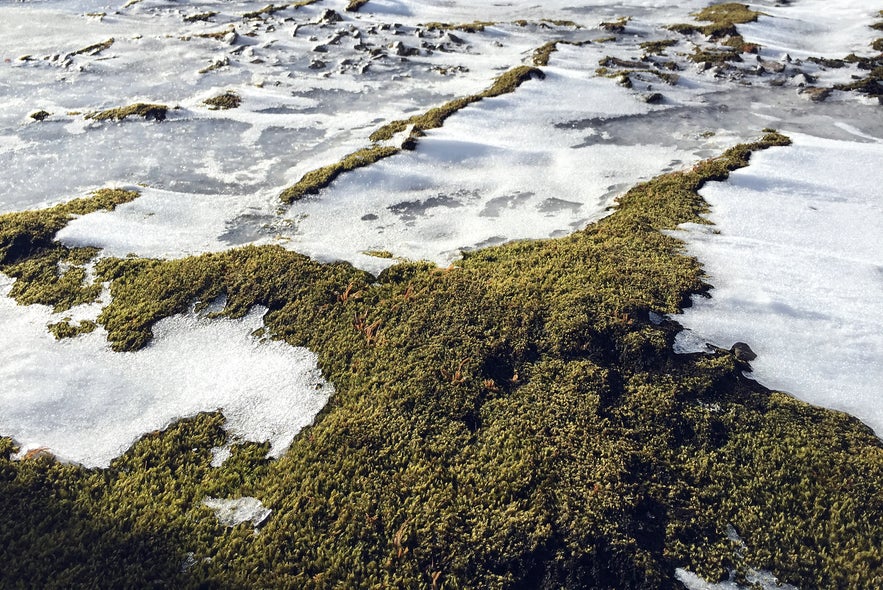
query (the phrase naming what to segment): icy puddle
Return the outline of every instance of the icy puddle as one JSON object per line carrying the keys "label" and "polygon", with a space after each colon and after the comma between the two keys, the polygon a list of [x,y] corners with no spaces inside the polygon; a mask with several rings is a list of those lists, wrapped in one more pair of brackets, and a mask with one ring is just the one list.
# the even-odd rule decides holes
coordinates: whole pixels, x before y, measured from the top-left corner
{"label": "icy puddle", "polygon": [[785,391],[803,400],[854,414],[883,436],[883,317],[880,313],[883,287],[883,144],[879,139],[856,142],[828,140],[790,132],[794,145],[754,154],[750,166],[732,173],[728,182],[707,184],[700,192],[713,208],[708,217],[714,226],[691,226],[676,234],[688,240],[689,252],[702,260],[712,286],[711,298],[693,297],[693,306],[675,319],[704,339],[726,349],[738,340],[747,342],[757,355],[752,376],[767,387]]}

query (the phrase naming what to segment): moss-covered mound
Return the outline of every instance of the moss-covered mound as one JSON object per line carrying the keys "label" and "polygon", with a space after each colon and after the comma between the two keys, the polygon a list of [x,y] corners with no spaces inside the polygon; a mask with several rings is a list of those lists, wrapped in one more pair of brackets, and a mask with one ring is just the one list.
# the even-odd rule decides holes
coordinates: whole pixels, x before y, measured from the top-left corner
{"label": "moss-covered mound", "polygon": [[[696,192],[704,182],[746,164],[752,150],[788,143],[781,135],[769,134],[756,144],[738,147],[689,171],[666,175],[631,189],[608,218],[564,239],[515,243],[476,252],[448,270],[421,263],[399,263],[375,278],[346,264],[323,265],[277,247],[251,247],[175,261],[105,260],[96,271],[112,284],[113,301],[100,318],[115,348],[128,351],[146,344],[154,321],[225,293],[228,315],[242,315],[255,303],[269,307],[265,322],[272,336],[313,349],[337,392],[314,425],[301,432],[281,460],[265,460],[266,445],[238,445],[223,467],[212,468],[210,448],[225,442],[222,415],[205,413],[145,437],[107,470],[87,470],[42,456],[11,462],[12,441],[0,438],[0,560],[0,587],[351,588],[671,588],[675,566],[684,566],[713,579],[750,567],[768,569],[799,587],[871,588],[883,585],[883,445],[867,428],[845,414],[814,408],[744,378],[745,365],[732,354],[674,355],[671,346],[678,325],[650,313],[676,313],[690,294],[704,289],[699,262],[682,254],[682,243],[662,232],[698,220],[707,206]],[[255,496],[274,511],[256,534],[250,523],[224,529],[202,501],[206,497]],[[744,547],[726,535],[732,528],[742,537]]]}

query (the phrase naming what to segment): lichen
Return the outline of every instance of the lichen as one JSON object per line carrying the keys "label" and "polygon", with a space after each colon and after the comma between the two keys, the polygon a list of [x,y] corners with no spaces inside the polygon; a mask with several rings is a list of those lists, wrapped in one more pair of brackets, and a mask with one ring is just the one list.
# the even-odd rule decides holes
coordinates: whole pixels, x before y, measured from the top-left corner
{"label": "lichen", "polygon": [[[628,190],[610,216],[566,238],[512,243],[473,252],[448,270],[425,263],[398,263],[375,278],[344,263],[321,264],[279,247],[248,247],[173,261],[136,259],[106,260],[95,271],[111,282],[112,300],[99,320],[116,349],[144,347],[156,320],[226,294],[225,315],[240,316],[256,304],[269,308],[264,321],[273,337],[312,349],[337,393],[313,425],[303,430],[280,460],[266,460],[267,445],[234,445],[232,455],[220,468],[211,467],[211,449],[228,441],[221,413],[200,414],[143,437],[106,470],[88,470],[44,457],[12,462],[13,440],[0,438],[0,550],[2,587],[77,587],[100,581],[110,587],[239,587],[356,588],[368,587],[503,588],[674,588],[674,567],[684,566],[714,581],[747,563],[800,587],[880,588],[883,553],[883,443],[853,418],[768,391],[744,376],[745,364],[730,352],[676,356],[670,346],[680,326],[670,320],[653,323],[648,312],[677,313],[691,294],[706,289],[700,265],[669,232],[684,222],[702,222],[707,205],[697,191],[747,163],[752,151],[787,144],[787,138],[770,131],[759,143],[738,146],[689,170],[664,175]],[[225,530],[201,501],[206,497],[255,497],[272,512],[258,536],[247,522]],[[734,548],[727,527],[737,530],[745,547]]]}
{"label": "lichen", "polygon": [[113,120],[119,121],[131,116],[139,116],[149,120],[163,121],[166,117],[169,107],[160,104],[140,103],[136,103],[128,106],[110,109],[87,114],[84,118],[98,121]]}

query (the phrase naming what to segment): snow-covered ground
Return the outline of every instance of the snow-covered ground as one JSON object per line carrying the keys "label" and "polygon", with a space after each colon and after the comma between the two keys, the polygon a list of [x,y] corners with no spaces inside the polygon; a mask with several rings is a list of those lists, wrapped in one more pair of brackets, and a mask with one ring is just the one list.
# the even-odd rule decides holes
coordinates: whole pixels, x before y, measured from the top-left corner
{"label": "snow-covered ground", "polygon": [[786,391],[806,401],[858,415],[879,434],[883,434],[883,407],[881,403],[883,369],[883,217],[883,141],[860,132],[861,141],[837,141],[790,133],[794,145],[755,154],[749,167],[735,171],[727,182],[709,184],[700,192],[711,205],[710,226],[689,226],[689,251],[703,262],[713,288],[711,300],[694,296],[693,304],[678,321],[712,343],[727,348],[737,341],[748,342],[758,357],[752,364],[754,378],[769,387]]}
{"label": "snow-covered ground", "polygon": [[[140,186],[142,197],[111,212],[96,212],[73,221],[58,237],[66,244],[100,246],[103,256],[180,257],[243,245],[276,243],[322,260],[342,259],[375,273],[395,261],[365,254],[372,251],[448,264],[466,250],[509,240],[561,236],[603,216],[615,197],[642,179],[690,165],[773,126],[793,135],[796,145],[763,153],[728,182],[705,188],[718,234],[689,227],[690,249],[706,264],[713,295],[678,318],[697,336],[721,346],[745,340],[758,352],[754,375],[762,382],[808,400],[852,412],[883,433],[879,385],[881,378],[881,184],[883,124],[877,102],[836,91],[826,103],[811,102],[797,92],[810,79],[830,84],[848,80],[855,68],[827,69],[800,58],[866,55],[879,2],[862,0],[834,9],[815,0],[751,5],[765,13],[757,23],[739,26],[747,40],[764,45],[758,58],[782,64],[778,75],[726,75],[685,61],[695,42],[664,29],[707,4],[702,1],[497,2],[372,0],[357,14],[344,12],[345,0],[328,0],[259,17],[245,17],[266,3],[144,0],[124,6],[101,0],[0,1],[0,213],[47,206],[105,186]],[[110,353],[101,331],[57,343],[46,331],[46,323],[60,320],[42,306],[15,307],[4,278],[0,312],[0,433],[15,437],[26,448],[46,446],[63,458],[103,466],[142,434],[199,411],[222,408],[232,432],[243,439],[270,440],[277,455],[322,407],[333,387],[321,380],[310,352],[249,336],[262,323],[256,312],[241,320],[204,320],[190,314],[161,321],[155,342],[139,353]],[[417,148],[344,176],[315,196],[283,208],[277,195],[307,172],[371,144],[367,138],[377,127],[487,88],[502,71],[530,62],[533,51],[550,40],[591,43],[558,46],[541,79],[525,82],[516,92],[470,105],[421,139]],[[604,58],[640,59],[641,42],[675,38],[669,54],[684,66],[675,85],[637,74],[630,89],[595,71]],[[86,114],[137,102],[168,105],[166,120],[95,121]],[[421,23],[491,21],[482,32],[438,31]],[[203,101],[230,90],[243,100],[236,110],[211,110]],[[600,23],[631,16],[624,32],[613,34]],[[40,122],[29,116],[40,109],[50,114]]]}

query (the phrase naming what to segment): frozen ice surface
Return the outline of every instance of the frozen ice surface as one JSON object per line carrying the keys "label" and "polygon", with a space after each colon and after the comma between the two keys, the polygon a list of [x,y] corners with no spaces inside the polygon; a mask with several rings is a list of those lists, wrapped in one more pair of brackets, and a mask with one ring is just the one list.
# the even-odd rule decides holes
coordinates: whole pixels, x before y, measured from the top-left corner
{"label": "frozen ice surface", "polygon": [[678,567],[675,571],[675,577],[689,590],[744,590],[761,588],[763,590],[798,590],[795,586],[777,581],[776,577],[769,572],[750,570],[746,576],[750,586],[743,586],[729,580],[716,583],[710,583],[693,573]]}
{"label": "frozen ice surface", "polygon": [[764,14],[755,22],[738,25],[739,33],[749,42],[760,44],[765,54],[789,55],[793,58],[814,57],[842,58],[851,53],[866,55],[871,54],[870,43],[880,35],[868,25],[874,22],[881,6],[878,0],[851,0],[847,2],[831,2],[827,0],[801,0],[793,2],[751,6]]}
{"label": "frozen ice surface", "polygon": [[255,529],[268,518],[272,510],[265,507],[258,499],[251,497],[243,497],[232,499],[221,499],[206,497],[202,503],[214,511],[220,523],[225,526],[232,527],[245,522],[251,522]]}
{"label": "frozen ice surface", "polygon": [[713,288],[710,299],[698,297],[677,321],[716,346],[728,348],[736,341],[746,341],[757,354],[752,377],[768,387],[785,391],[805,401],[852,413],[883,436],[883,315],[879,314],[883,295],[883,155],[883,143],[828,140],[790,132],[795,145],[754,154],[749,167],[735,171],[726,182],[708,184],[701,192],[712,208],[708,218],[716,225],[687,227],[688,251],[702,261]]}
{"label": "frozen ice surface", "polygon": [[17,440],[25,450],[45,447],[63,459],[103,468],[146,432],[163,429],[176,419],[221,408],[226,418],[226,429],[236,439],[271,442],[271,456],[282,455],[299,429],[311,423],[334,390],[322,377],[312,352],[275,341],[258,341],[251,333],[261,325],[262,310],[256,309],[242,319],[204,319],[191,314],[174,316],[159,322],[154,329],[156,337],[145,349],[132,353],[112,353],[102,329],[71,340],[56,341],[45,329],[46,323],[57,320],[44,305],[18,306],[7,295],[12,281],[0,274],[0,420],[0,432]]}

